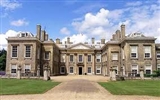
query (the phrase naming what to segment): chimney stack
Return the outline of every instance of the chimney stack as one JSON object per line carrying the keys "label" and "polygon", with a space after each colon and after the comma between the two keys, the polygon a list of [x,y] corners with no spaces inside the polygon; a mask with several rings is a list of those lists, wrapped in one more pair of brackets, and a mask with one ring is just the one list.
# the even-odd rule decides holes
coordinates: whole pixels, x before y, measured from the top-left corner
{"label": "chimney stack", "polygon": [[70,44],[70,38],[68,36],[67,40],[67,44]]}
{"label": "chimney stack", "polygon": [[42,34],[41,41],[44,41],[45,39],[45,30],[42,30]]}
{"label": "chimney stack", "polygon": [[41,39],[41,25],[37,25],[37,37],[40,41]]}
{"label": "chimney stack", "polygon": [[114,40],[116,40],[116,35],[114,33],[112,36],[113,41]]}
{"label": "chimney stack", "polygon": [[125,37],[125,25],[123,23],[121,26],[121,38],[124,39]]}
{"label": "chimney stack", "polygon": [[45,34],[45,41],[48,41],[48,34]]}
{"label": "chimney stack", "polygon": [[92,38],[92,44],[94,44],[95,40],[95,38]]}
{"label": "chimney stack", "polygon": [[56,40],[56,44],[60,44],[60,39],[58,37]]}
{"label": "chimney stack", "polygon": [[121,34],[120,36],[120,30],[118,30],[116,31],[117,39],[120,40],[121,36],[120,38]]}
{"label": "chimney stack", "polygon": [[101,44],[105,44],[105,39],[101,39]]}

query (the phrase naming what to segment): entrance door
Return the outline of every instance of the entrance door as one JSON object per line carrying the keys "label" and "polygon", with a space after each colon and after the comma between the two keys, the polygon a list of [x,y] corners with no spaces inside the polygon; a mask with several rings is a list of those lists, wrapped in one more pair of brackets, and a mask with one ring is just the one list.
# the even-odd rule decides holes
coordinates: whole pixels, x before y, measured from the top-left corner
{"label": "entrance door", "polygon": [[82,75],[82,67],[79,67],[79,75]]}

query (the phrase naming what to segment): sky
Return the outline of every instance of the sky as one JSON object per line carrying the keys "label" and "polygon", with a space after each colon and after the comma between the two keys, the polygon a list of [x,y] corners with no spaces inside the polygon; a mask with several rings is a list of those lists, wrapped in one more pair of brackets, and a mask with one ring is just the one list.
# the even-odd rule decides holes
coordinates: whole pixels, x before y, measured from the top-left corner
{"label": "sky", "polygon": [[95,37],[96,41],[98,41],[104,37],[107,41],[111,39],[113,33],[118,29],[120,30],[120,25],[125,23],[126,27],[126,35],[135,32],[139,32],[147,36],[153,36],[157,38],[156,42],[160,43],[160,0],[0,0],[0,49],[4,48],[7,49],[7,43],[6,38],[10,36],[14,36],[21,31],[30,32],[36,36],[36,25],[39,24],[41,25],[43,30],[45,30],[49,34],[49,38],[53,39],[55,41],[56,38],[60,38],[62,42],[66,41],[67,37],[71,37],[71,42],[75,43],[82,42],[90,42],[92,37]]}

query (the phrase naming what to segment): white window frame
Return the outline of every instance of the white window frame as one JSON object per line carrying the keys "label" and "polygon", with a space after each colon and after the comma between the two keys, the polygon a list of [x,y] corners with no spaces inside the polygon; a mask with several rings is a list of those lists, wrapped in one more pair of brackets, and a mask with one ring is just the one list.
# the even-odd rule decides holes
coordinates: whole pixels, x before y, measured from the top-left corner
{"label": "white window frame", "polygon": [[157,59],[160,59],[160,52],[157,52],[157,56],[156,54]]}
{"label": "white window frame", "polygon": [[[10,73],[13,75],[16,75],[17,73],[17,64],[13,64],[9,65],[12,67],[10,67],[11,69]],[[12,73],[12,69],[16,69],[16,72],[14,73]]]}
{"label": "white window frame", "polygon": [[[92,55],[90,54],[88,55],[87,56],[87,61],[89,62],[92,62]],[[91,58],[91,60],[89,61],[89,55]]]}
{"label": "white window frame", "polygon": [[61,62],[65,62],[65,57],[66,55],[65,54],[61,54]]}
{"label": "white window frame", "polygon": [[112,60],[118,60],[118,53],[112,53]]}
{"label": "white window frame", "polygon": [[157,70],[160,70],[160,64],[157,64]]}
{"label": "white window frame", "polygon": [[[98,67],[97,65],[96,70],[96,74],[101,74],[101,67]],[[97,70],[100,70],[100,73],[97,73]]]}
{"label": "white window frame", "polygon": [[[144,46],[144,58],[151,58],[151,46]],[[149,54],[149,57],[146,56],[146,54]]]}
{"label": "white window frame", "polygon": [[[97,62],[101,62],[101,54],[96,54],[96,63]],[[98,60],[99,58],[99,61],[97,61]]]}
{"label": "white window frame", "polygon": [[[73,74],[74,74],[74,68],[73,66],[70,66],[69,69],[69,74]],[[73,69],[73,72],[71,73],[71,67],[72,69],[73,67],[72,71]]]}
{"label": "white window frame", "polygon": [[[78,62],[83,62],[83,54],[79,54],[78,57]],[[82,61],[80,61],[80,55],[82,55]]]}
{"label": "white window frame", "polygon": [[117,72],[115,72],[117,76],[118,74],[118,70],[118,66],[113,66],[112,68],[116,70],[117,70]]}
{"label": "white window frame", "polygon": [[[146,75],[146,70],[150,70],[151,72],[150,74],[152,74],[152,66],[151,64],[146,64],[145,67],[145,73]],[[149,66],[151,67],[148,67]]]}
{"label": "white window frame", "polygon": [[[18,46],[16,45],[12,45],[11,48],[11,58],[18,58]],[[13,57],[13,46],[16,46],[17,47],[16,54],[17,52],[17,56],[15,57]]]}
{"label": "white window frame", "polygon": [[[25,45],[25,51],[24,55],[25,53],[25,58],[31,58],[32,46],[30,45]],[[26,53],[29,51],[26,51],[27,46],[31,47],[30,48],[30,52],[29,50],[30,54],[30,56],[28,57],[26,57]]]}
{"label": "white window frame", "polygon": [[[69,62],[74,62],[74,55],[72,53],[69,57]],[[71,61],[71,56],[73,56],[73,61]]]}
{"label": "white window frame", "polygon": [[25,64],[24,67],[24,73],[28,73],[26,71],[26,69],[29,69],[29,73],[31,70],[31,64]]}
{"label": "white window frame", "polygon": [[[130,52],[131,50],[130,55],[130,57],[133,58],[138,58],[138,46],[130,46]],[[135,53],[136,55],[136,57],[133,57],[132,53]],[[132,49],[135,48],[135,50]]]}
{"label": "white window frame", "polygon": [[[87,68],[87,74],[91,74],[92,74],[92,68],[93,67],[89,66]],[[89,72],[89,67],[90,69],[90,73]]]}
{"label": "white window frame", "polygon": [[[60,74],[65,74],[65,66],[61,66],[60,69]],[[64,68],[64,72],[62,72],[62,68]]]}
{"label": "white window frame", "polygon": [[[138,73],[138,65],[136,64],[132,64],[131,67],[131,73],[133,69],[134,70],[137,70],[137,75]],[[134,67],[133,68],[133,66],[134,66]]]}
{"label": "white window frame", "polygon": [[[50,55],[50,51],[45,51],[44,54],[44,60],[50,60]],[[49,54],[48,58],[46,58],[46,53],[48,53]]]}

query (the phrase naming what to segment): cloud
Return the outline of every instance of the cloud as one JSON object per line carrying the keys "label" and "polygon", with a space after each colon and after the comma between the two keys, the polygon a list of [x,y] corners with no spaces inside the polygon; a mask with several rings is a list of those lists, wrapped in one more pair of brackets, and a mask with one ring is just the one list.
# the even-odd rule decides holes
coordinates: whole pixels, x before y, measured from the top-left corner
{"label": "cloud", "polygon": [[22,4],[15,0],[14,1],[10,0],[0,0],[0,6],[6,10],[13,10],[19,7],[21,7]]}
{"label": "cloud", "polygon": [[6,38],[15,36],[19,33],[13,30],[9,30],[4,34],[0,34],[0,42],[1,40],[0,45],[0,50],[4,48],[5,49],[7,49],[7,42]]}
{"label": "cloud", "polygon": [[70,34],[70,31],[65,27],[64,27],[59,31],[63,34],[68,35]]}
{"label": "cloud", "polygon": [[21,26],[25,26],[29,24],[29,22],[24,19],[17,19],[19,20],[12,21],[10,24],[14,26],[18,26],[16,27]]}
{"label": "cloud", "polygon": [[142,2],[138,1],[134,2],[136,1],[132,2],[130,2],[126,3],[126,6],[138,6],[142,5]]}

